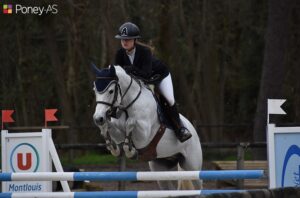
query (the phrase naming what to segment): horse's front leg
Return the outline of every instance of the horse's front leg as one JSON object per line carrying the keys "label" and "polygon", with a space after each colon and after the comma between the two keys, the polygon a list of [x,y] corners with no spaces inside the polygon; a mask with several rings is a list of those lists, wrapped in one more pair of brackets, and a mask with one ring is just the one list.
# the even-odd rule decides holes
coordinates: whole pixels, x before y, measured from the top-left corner
{"label": "horse's front leg", "polygon": [[113,125],[106,123],[105,124],[100,127],[99,127],[101,131],[101,134],[104,138],[106,144],[106,148],[110,151],[112,155],[117,157],[120,156],[121,152],[121,150],[118,144],[115,143],[111,138],[109,134],[109,131],[113,130],[117,130],[115,129],[114,129]]}
{"label": "horse's front leg", "polygon": [[137,157],[138,153],[133,143],[131,138],[132,132],[136,124],[136,120],[129,118],[128,118],[126,122],[126,135],[123,147],[123,149],[125,153],[126,157],[132,159]]}

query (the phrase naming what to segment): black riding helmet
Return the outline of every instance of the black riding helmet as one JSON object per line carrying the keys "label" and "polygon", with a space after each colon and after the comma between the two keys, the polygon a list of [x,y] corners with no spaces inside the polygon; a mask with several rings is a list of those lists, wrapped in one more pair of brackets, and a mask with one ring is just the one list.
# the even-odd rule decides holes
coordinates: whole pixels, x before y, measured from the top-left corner
{"label": "black riding helmet", "polygon": [[138,26],[133,23],[129,22],[127,22],[125,23],[120,26],[118,34],[115,37],[115,38],[120,39],[134,39],[141,38],[140,34],[140,30],[139,30]]}

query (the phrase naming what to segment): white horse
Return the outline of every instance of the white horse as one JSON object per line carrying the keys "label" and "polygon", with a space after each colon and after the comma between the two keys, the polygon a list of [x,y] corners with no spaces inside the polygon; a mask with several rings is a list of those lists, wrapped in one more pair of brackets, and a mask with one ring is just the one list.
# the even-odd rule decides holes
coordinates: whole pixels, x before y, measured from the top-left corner
{"label": "white horse", "polygon": [[[138,80],[127,74],[123,68],[119,66],[111,66],[108,68],[100,70],[94,66],[96,76],[95,87],[94,87],[97,103],[95,112],[93,117],[96,124],[101,129],[101,134],[105,139],[108,150],[115,156],[119,156],[123,150],[129,159],[140,155],[139,151],[148,146],[153,139],[160,128],[161,124],[159,118],[157,110],[157,103],[153,96],[152,92],[142,81]],[[178,141],[172,129],[166,127],[166,130],[157,144],[156,149],[156,158],[149,161],[149,166],[151,171],[169,171],[179,166],[184,170],[201,170],[202,166],[202,151],[199,138],[195,129],[189,121],[184,116],[180,115],[181,120],[186,127],[192,134],[192,138],[182,143]],[[163,190],[177,189],[175,182],[165,181],[158,182],[160,188]],[[202,188],[201,181],[193,181],[194,188],[198,189]]]}

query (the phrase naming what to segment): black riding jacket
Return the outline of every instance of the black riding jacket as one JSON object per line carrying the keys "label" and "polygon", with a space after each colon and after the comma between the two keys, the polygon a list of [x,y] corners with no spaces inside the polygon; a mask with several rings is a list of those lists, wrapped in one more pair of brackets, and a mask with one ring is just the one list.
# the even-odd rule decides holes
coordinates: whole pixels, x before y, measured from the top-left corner
{"label": "black riding jacket", "polygon": [[121,66],[129,73],[147,80],[150,80],[151,77],[158,74],[159,76],[159,81],[166,77],[169,73],[169,71],[167,65],[153,56],[149,48],[136,44],[135,55],[134,60],[132,65],[130,61],[130,60],[127,54],[126,55],[126,50],[122,48],[117,51],[115,59],[115,64]]}

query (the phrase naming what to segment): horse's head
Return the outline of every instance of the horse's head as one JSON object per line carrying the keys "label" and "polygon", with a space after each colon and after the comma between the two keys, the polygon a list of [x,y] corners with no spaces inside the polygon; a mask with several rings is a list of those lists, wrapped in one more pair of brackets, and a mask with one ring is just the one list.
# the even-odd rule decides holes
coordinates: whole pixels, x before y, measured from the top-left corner
{"label": "horse's head", "polygon": [[96,79],[94,82],[94,89],[96,97],[96,102],[97,104],[95,112],[93,117],[96,124],[100,126],[104,124],[110,117],[114,116],[113,113],[114,115],[116,109],[120,104],[121,100],[120,91],[120,87],[118,83],[118,77],[114,66],[110,66],[107,68],[103,69],[99,69],[94,65],[92,65],[95,73],[96,75]]}

